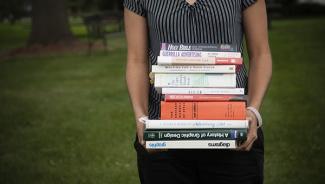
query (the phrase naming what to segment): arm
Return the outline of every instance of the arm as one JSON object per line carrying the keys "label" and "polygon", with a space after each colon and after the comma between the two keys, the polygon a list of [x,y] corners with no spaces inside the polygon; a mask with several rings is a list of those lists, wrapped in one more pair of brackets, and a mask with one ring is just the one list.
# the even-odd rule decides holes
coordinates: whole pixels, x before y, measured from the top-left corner
{"label": "arm", "polygon": [[[259,110],[271,79],[272,71],[272,62],[270,50],[268,40],[267,21],[265,0],[257,0],[257,2],[243,12],[243,16],[245,35],[248,50],[249,58],[248,90],[248,106],[251,106]],[[253,143],[257,138],[257,121],[255,115],[251,112],[247,111],[247,117],[250,121],[250,127],[246,142],[239,149],[250,150]]]}
{"label": "arm", "polygon": [[148,48],[147,37],[147,30],[146,21],[144,17],[138,15],[127,9],[124,9],[125,29],[126,35],[128,52],[127,53],[126,78],[127,85],[136,121],[137,127],[137,133],[139,141],[142,145],[144,144],[143,139],[143,134],[144,126],[142,123],[138,122],[138,118],[144,115],[148,115],[148,91],[149,87],[148,72],[148,61],[147,52]]}

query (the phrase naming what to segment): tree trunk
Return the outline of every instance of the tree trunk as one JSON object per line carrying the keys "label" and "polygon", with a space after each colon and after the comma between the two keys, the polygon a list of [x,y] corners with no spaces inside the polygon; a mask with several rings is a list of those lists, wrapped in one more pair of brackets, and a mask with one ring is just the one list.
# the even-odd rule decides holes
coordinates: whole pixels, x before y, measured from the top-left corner
{"label": "tree trunk", "polygon": [[65,4],[65,0],[32,0],[32,30],[29,37],[28,44],[39,44],[46,45],[55,43],[60,42],[71,42],[75,40],[73,35],[70,29],[67,10]]}

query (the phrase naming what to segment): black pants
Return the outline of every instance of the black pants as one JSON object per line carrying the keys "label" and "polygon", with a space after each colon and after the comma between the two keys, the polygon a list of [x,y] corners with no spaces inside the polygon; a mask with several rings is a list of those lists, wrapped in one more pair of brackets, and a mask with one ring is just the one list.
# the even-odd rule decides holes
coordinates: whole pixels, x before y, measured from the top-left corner
{"label": "black pants", "polygon": [[264,157],[263,132],[259,128],[258,135],[258,140],[256,140],[251,151],[247,152],[242,151],[224,150],[171,150],[160,152],[149,153],[135,140],[135,146],[137,153],[138,168],[141,184],[263,184],[263,165]]}

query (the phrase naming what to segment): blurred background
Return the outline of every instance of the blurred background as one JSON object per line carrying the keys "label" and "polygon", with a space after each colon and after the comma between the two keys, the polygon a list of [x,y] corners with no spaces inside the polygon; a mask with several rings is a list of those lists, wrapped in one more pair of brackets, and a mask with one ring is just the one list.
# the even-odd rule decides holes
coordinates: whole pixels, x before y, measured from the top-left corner
{"label": "blurred background", "polygon": [[[2,0],[0,4],[0,184],[73,183],[93,183],[132,184],[139,183],[136,166],[136,156],[132,145],[135,133],[132,111],[128,98],[124,77],[126,58],[126,47],[123,29],[123,8],[120,0]],[[274,65],[273,80],[262,109],[264,119],[265,147],[265,184],[306,184],[319,184],[325,182],[324,135],[325,80],[325,0],[268,0],[269,33]]]}

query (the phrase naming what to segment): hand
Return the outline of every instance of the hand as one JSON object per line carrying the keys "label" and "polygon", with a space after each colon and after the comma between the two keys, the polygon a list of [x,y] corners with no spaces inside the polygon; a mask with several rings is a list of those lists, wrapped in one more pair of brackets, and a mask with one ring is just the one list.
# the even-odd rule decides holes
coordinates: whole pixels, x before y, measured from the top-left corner
{"label": "hand", "polygon": [[251,111],[247,110],[246,111],[247,116],[246,119],[249,120],[249,127],[247,135],[247,137],[246,141],[237,148],[237,150],[249,151],[252,147],[254,142],[258,137],[257,136],[257,131],[258,127],[257,124],[257,120],[255,116]]}
{"label": "hand", "polygon": [[137,121],[136,125],[137,127],[137,134],[138,142],[144,147],[145,147],[144,134],[145,124],[141,122]]}
{"label": "hand", "polygon": [[137,121],[137,137],[139,142],[147,151],[148,153],[152,153],[164,151],[167,151],[167,149],[146,149],[145,147],[144,133],[145,125],[144,123]]}

